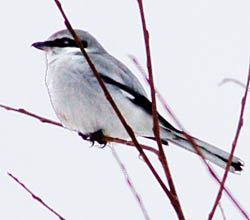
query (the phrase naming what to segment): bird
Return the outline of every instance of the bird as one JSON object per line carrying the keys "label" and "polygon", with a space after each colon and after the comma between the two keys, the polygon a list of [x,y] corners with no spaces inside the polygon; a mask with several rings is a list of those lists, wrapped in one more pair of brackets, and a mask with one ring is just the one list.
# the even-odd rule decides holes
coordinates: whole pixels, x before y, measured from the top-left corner
{"label": "bird", "polygon": [[[89,137],[90,140],[97,141],[101,144],[105,144],[103,137],[108,136],[128,140],[129,136],[123,125],[109,102],[105,97],[104,93],[87,61],[83,55],[78,45],[68,30],[64,29],[53,34],[46,40],[33,43],[32,46],[45,52],[47,64],[46,77],[46,85],[52,106],[56,115],[64,127],[70,130],[77,132],[83,137]],[[120,111],[129,125],[137,136],[155,140],[153,128],[152,103],[148,97],[142,85],[134,74],[130,71],[128,67],[107,52],[101,44],[89,32],[79,29],[74,30],[80,39],[88,56],[95,67]],[[176,128],[172,125],[158,113],[162,143],[167,146],[169,142],[194,153],[197,153],[192,144],[183,131]],[[225,169],[230,154],[206,142],[192,136],[192,138],[205,158],[205,159]],[[233,173],[239,173],[243,170],[244,162],[234,155],[230,165],[229,171]]]}

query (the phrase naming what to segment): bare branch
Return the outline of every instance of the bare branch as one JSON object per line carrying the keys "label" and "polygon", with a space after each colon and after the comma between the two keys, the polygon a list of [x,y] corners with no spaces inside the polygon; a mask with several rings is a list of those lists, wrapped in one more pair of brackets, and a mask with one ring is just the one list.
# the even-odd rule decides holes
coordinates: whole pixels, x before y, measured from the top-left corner
{"label": "bare branch", "polygon": [[[0,103],[0,108],[2,108],[9,111],[13,111],[39,120],[40,122],[45,123],[51,124],[56,126],[63,127],[61,123],[60,123],[44,117],[31,112],[25,109],[21,108],[16,108],[9,106],[1,104]],[[108,142],[112,142],[129,146],[134,147],[135,147],[134,143],[131,141],[124,140],[122,139],[106,136],[105,135],[104,140]],[[149,151],[150,151],[159,157],[159,151],[155,149],[155,148],[140,144],[143,149]],[[82,135],[81,137],[87,141],[87,136],[84,138]]]}
{"label": "bare branch", "polygon": [[[135,196],[141,208],[143,213],[146,220],[150,219],[144,206],[140,197],[137,192],[136,192],[131,180],[130,179],[124,166],[113,148],[111,148],[113,154],[119,165],[123,171],[124,175],[127,179],[127,181],[131,190]],[[0,107],[10,111],[12,111],[37,119],[41,122],[44,123],[48,123],[53,125],[62,127],[63,126],[59,123],[46,118],[33,113],[22,108],[14,108],[6,105],[0,104]],[[22,183],[14,176],[12,174],[8,173],[9,176],[13,179],[20,185],[29,193],[30,193],[32,197],[52,212],[57,215],[58,213],[56,212],[51,208],[41,199],[37,196]],[[114,138],[106,136],[107,137],[104,137],[105,141],[110,142],[117,143],[133,147],[135,147],[133,142],[124,140],[118,138]],[[151,147],[144,145],[140,145],[143,149],[151,152],[158,156],[159,156],[159,152],[155,149]],[[63,217],[59,216],[57,216],[61,219],[65,219]],[[81,136],[82,138],[86,138],[87,141],[87,137]]]}
{"label": "bare branch", "polygon": [[[117,143],[133,147],[135,147],[134,143],[131,141],[124,140],[122,139],[116,138],[105,136],[104,139],[105,141],[110,142]],[[157,156],[159,157],[159,151],[152,147],[145,145],[140,144],[143,149],[149,151],[153,153]]]}
{"label": "bare branch", "polygon": [[[249,64],[248,74],[247,83],[245,88],[245,92],[243,96],[241,104],[241,109],[238,124],[235,136],[233,141],[231,150],[230,155],[228,159],[227,165],[222,179],[220,188],[218,193],[213,207],[209,215],[209,218],[207,219],[211,220],[213,217],[220,200],[222,196],[223,189],[227,178],[231,162],[232,162],[233,156],[234,153],[236,148],[238,139],[240,134],[241,129],[243,125],[243,118],[247,96],[249,90],[250,76],[250,62]],[[249,217],[247,216],[245,217],[249,219]]]}
{"label": "bare branch", "polygon": [[[157,95],[160,101],[166,110],[177,125],[183,132],[184,135],[186,136],[193,146],[197,153],[201,158],[203,162],[206,166],[208,170],[211,175],[221,187],[222,183],[221,180],[219,178],[216,174],[215,172],[206,160],[200,151],[197,145],[189,134],[187,133],[182,125],[171,109],[167,104],[163,97],[157,89],[156,91]],[[223,185],[223,189],[238,209],[246,219],[249,219],[248,215],[244,209],[243,209],[239,203],[233,196],[229,190]],[[148,79],[147,78],[144,70],[136,58],[130,55],[131,60],[134,62],[139,71],[144,77],[146,81],[147,83],[148,81]]]}
{"label": "bare branch", "polygon": [[[232,78],[225,78],[217,85],[221,86],[225,84],[230,82],[233,83],[234,83],[242,87],[242,88],[246,88],[246,85],[240,81],[236,79]],[[250,88],[247,90],[250,91]]]}
{"label": "bare branch", "polygon": [[[61,125],[60,123],[44,117],[38,115],[26,110],[22,108],[16,108],[1,104],[0,103],[0,108],[4,108],[4,109],[12,111],[29,116],[30,117],[37,119],[41,122],[51,124],[57,126],[62,127],[62,123]],[[133,142],[117,138],[109,137],[110,136],[105,136],[104,139],[105,141],[110,142],[121,144],[133,147],[135,147]],[[159,151],[151,147],[144,145],[140,144],[143,149],[151,152],[158,156],[159,156]],[[85,137],[81,135],[81,137],[87,141],[88,141],[88,137],[86,135]]]}
{"label": "bare branch", "polygon": [[[181,130],[185,130],[185,129],[178,119],[176,115],[174,114],[169,105],[168,105],[163,97],[160,92],[156,89],[155,89],[158,99],[159,97],[160,102],[171,117],[174,121],[174,122]],[[136,58],[135,56],[129,55],[130,58],[137,68],[144,78],[147,84],[148,83],[149,85],[149,80],[145,71],[142,66]]]}
{"label": "bare branch", "polygon": [[120,159],[117,153],[113,147],[110,147],[113,155],[117,162],[123,174],[130,189],[136,199],[143,214],[145,219],[148,220],[150,220],[149,216],[146,209],[140,196],[136,190],[134,185],[130,177],[129,176],[127,171],[124,165]]}
{"label": "bare branch", "polygon": [[26,191],[31,195],[33,199],[39,202],[43,206],[55,215],[61,220],[65,220],[65,218],[49,206],[38,196],[36,195],[27,187],[13,175],[12,174],[8,172],[7,174],[17,183]]}
{"label": "bare branch", "polygon": [[176,207],[178,208],[177,212],[179,219],[185,219],[180,203],[178,197],[171,174],[167,160],[165,153],[163,149],[160,134],[159,118],[158,116],[156,100],[156,94],[154,84],[152,65],[150,47],[149,37],[149,33],[147,29],[142,0],[138,0],[139,9],[140,13],[142,26],[144,35],[145,47],[146,51],[147,65],[149,82],[151,93],[152,106],[153,124],[153,130],[157,144],[158,144],[159,152],[159,158],[168,181],[171,193],[173,194],[176,200]]}
{"label": "bare branch", "polygon": [[[159,119],[157,111],[155,87],[154,86],[154,82],[152,68],[151,54],[150,50],[149,33],[146,26],[146,21],[144,13],[143,4],[141,0],[138,0],[138,3],[140,12],[141,20],[144,36],[145,45],[147,62],[148,76],[151,93],[152,106],[153,124],[153,129],[155,136],[159,149],[161,156],[165,157],[164,151],[163,150],[162,143],[160,135]],[[166,158],[162,158],[162,159],[166,161]]]}
{"label": "bare branch", "polygon": [[62,124],[51,120],[38,115],[30,112],[22,108],[14,108],[6,105],[0,104],[0,108],[3,108],[9,111],[12,111],[27,115],[31,117],[35,118],[44,123],[47,123],[52,124],[57,126],[62,127]]}
{"label": "bare branch", "polygon": [[170,200],[173,206],[178,213],[178,207],[176,203],[176,199],[168,189],[163,181],[144,152],[143,149],[138,142],[134,133],[130,126],[127,123],[125,119],[118,108],[112,97],[108,91],[105,84],[104,83],[100,76],[100,75],[95,66],[91,61],[83,46],[81,41],[75,32],[66,15],[62,8],[61,4],[58,0],[54,0],[60,12],[64,19],[64,22],[67,28],[80,48],[83,55],[90,67],[93,72],[93,73],[102,89],[105,95],[105,96],[111,105],[120,120],[130,137],[134,143],[137,149],[141,155],[145,162],[164,191]]}
{"label": "bare branch", "polygon": [[223,220],[226,220],[226,216],[223,208],[220,202],[218,206],[221,212]]}

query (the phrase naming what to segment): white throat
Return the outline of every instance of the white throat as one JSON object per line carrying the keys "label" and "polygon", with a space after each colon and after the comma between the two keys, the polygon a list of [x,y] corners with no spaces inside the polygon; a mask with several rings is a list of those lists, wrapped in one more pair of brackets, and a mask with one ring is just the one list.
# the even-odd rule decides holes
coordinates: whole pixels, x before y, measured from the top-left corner
{"label": "white throat", "polygon": [[56,59],[63,56],[71,56],[77,53],[81,52],[80,48],[74,47],[65,47],[63,48],[55,48],[49,49],[46,51],[46,55],[48,63],[50,63],[54,61]]}

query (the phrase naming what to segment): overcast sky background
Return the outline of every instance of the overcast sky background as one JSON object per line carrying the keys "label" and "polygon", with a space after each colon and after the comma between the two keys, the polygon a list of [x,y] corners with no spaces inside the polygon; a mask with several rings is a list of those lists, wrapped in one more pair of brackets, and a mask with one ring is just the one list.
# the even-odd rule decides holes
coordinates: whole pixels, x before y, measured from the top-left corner
{"label": "overcast sky background", "polygon": [[[244,89],[235,84],[229,83],[219,87],[218,83],[225,78],[234,78],[246,83],[250,51],[250,2],[246,0],[200,0],[150,1],[145,2],[145,11],[150,32],[154,74],[156,86],[161,92],[186,129],[193,135],[229,151],[237,126]],[[0,109],[0,219],[12,220],[23,219],[52,220],[56,217],[35,201],[19,186],[6,175],[10,172],[19,178],[32,190],[66,218],[74,220],[83,219],[97,220],[102,219],[144,219],[136,201],[130,191],[122,173],[109,148],[100,149],[95,147],[91,148],[89,143],[81,140],[75,133],[53,126],[41,123],[29,117]],[[63,20],[52,0],[28,1],[5,1],[0,7],[1,45],[0,103],[23,108],[52,119],[57,120],[49,101],[44,81],[46,67],[44,54],[30,46],[33,42],[44,40],[57,30],[64,29]],[[136,0],[119,1],[115,0],[101,1],[97,0],[65,1],[61,1],[74,27],[86,30],[93,34],[110,53],[125,63],[141,80],[142,78],[127,55],[132,54],[144,65],[145,61],[144,44],[138,8]],[[213,205],[219,187],[211,177],[201,161],[197,156],[171,145],[165,149],[184,213],[187,219],[206,219]],[[167,198],[144,163],[139,159],[137,151],[124,146],[115,145],[116,150],[124,163],[139,193],[152,220],[176,219],[176,215]],[[249,99],[248,97],[244,123],[235,153],[246,162],[245,171],[240,175],[229,175],[226,185],[246,210],[250,210],[250,122]],[[222,203],[227,219],[244,219],[227,196],[223,196]],[[213,166],[219,176],[223,175],[223,169]],[[223,219],[218,208],[214,219]],[[156,157],[152,156],[154,163],[158,165]],[[169,118],[167,114],[161,109],[162,114]]]}

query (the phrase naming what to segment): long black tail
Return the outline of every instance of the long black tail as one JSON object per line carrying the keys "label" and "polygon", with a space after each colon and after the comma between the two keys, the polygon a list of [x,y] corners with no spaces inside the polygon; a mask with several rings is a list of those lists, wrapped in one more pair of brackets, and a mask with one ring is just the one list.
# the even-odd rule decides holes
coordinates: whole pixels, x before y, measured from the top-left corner
{"label": "long black tail", "polygon": [[[194,137],[193,138],[194,142],[195,142],[201,151],[201,152],[205,158],[206,159],[219,166],[223,168],[225,168],[230,154],[212,145],[205,142]],[[183,133],[179,131],[171,131],[165,130],[165,132],[163,132],[167,135],[162,134],[163,138],[164,136],[166,137],[162,139],[163,143],[167,144],[167,142],[171,142],[177,145],[178,146],[183,148],[194,153],[196,153],[196,151],[193,146]],[[230,167],[230,171],[234,173],[238,173],[242,171],[243,170],[244,162],[237,157],[234,156],[231,163]]]}

